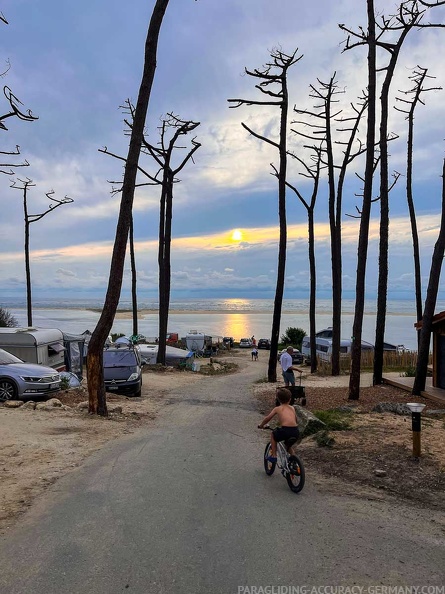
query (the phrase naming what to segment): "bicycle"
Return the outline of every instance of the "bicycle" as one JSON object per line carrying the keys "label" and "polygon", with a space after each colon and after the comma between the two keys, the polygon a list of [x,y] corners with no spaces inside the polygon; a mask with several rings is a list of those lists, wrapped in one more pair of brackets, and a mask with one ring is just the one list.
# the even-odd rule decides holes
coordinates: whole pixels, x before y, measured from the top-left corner
{"label": "bicycle", "polygon": [[[277,442],[277,462],[271,462],[268,458],[271,454],[271,443],[267,443],[264,453],[264,468],[267,475],[270,476],[274,473],[276,466],[281,470],[282,475],[286,478],[288,485],[292,492],[299,493],[303,489],[305,482],[305,470],[302,461],[296,456],[288,451],[298,440],[294,437],[282,442]],[[265,425],[262,429],[273,429],[269,426]]]}

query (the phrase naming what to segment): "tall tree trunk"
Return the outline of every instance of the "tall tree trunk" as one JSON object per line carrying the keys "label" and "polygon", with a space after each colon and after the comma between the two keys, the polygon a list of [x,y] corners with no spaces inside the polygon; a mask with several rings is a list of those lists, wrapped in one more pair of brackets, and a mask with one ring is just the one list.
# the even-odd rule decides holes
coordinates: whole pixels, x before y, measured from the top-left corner
{"label": "tall tree trunk", "polygon": [[369,238],[369,227],[371,207],[374,166],[374,156],[376,109],[376,39],[374,5],[374,0],[367,0],[368,36],[368,106],[367,129],[367,146],[362,210],[361,215],[359,236],[356,287],[356,297],[353,328],[353,334],[351,358],[351,370],[349,386],[349,399],[354,400],[359,399],[360,387],[361,355],[361,344],[364,309],[366,264]]}
{"label": "tall tree trunk", "polygon": [[132,301],[132,308],[133,330],[133,336],[138,336],[138,317],[137,294],[137,274],[135,258],[134,239],[134,220],[132,214],[130,222],[129,236],[130,252],[131,269],[131,273]]}
{"label": "tall tree trunk", "polygon": [[341,259],[341,248],[339,253],[338,226],[336,204],[335,175],[331,123],[331,105],[334,81],[334,77],[332,77],[329,84],[326,103],[326,146],[329,194],[329,214],[331,245],[332,292],[332,304],[333,308],[332,327],[332,347],[331,370],[333,376],[339,375],[340,371],[341,305],[342,280]]}
{"label": "tall tree trunk", "polygon": [[280,157],[280,161],[278,181],[279,203],[279,224],[280,228],[277,278],[271,334],[271,346],[268,365],[268,382],[277,382],[277,361],[282,305],[284,290],[287,239],[286,202],[286,184],[287,162],[287,128],[288,100],[287,81],[285,76],[283,80],[282,93],[283,100],[281,110],[279,151]]}
{"label": "tall tree trunk", "polygon": [[433,253],[426,299],[420,334],[419,348],[416,369],[416,373],[413,387],[412,394],[418,397],[425,388],[432,328],[432,322],[436,305],[440,277],[445,250],[445,161],[444,159],[442,174],[442,208],[441,225],[438,238]]}
{"label": "tall tree trunk", "polygon": [[168,189],[168,166],[165,165],[161,192],[160,207],[159,232],[158,262],[159,276],[158,282],[159,302],[159,312],[158,331],[159,335],[158,346],[157,363],[165,365],[166,351],[167,319],[168,311],[166,308],[166,270],[165,253],[166,231],[166,208]]}
{"label": "tall tree trunk", "polygon": [[309,249],[310,288],[309,316],[310,332],[310,351],[311,373],[315,373],[317,370],[316,337],[316,276],[315,245],[314,216],[313,208],[308,211],[308,227]]}
{"label": "tall tree trunk", "polygon": [[31,279],[30,266],[29,243],[29,223],[27,219],[26,200],[25,202],[25,242],[24,246],[25,256],[26,287],[27,303],[27,321],[28,327],[32,327],[32,294]]}
{"label": "tall tree trunk", "polygon": [[125,165],[121,202],[110,269],[109,282],[103,309],[100,318],[91,338],[88,351],[87,368],[89,399],[89,413],[107,416],[106,395],[103,374],[103,348],[112,326],[120,297],[128,236],[140,153],[147,111],[156,68],[158,39],[161,26],[169,0],[157,0],[152,13],[145,44],[145,55],[143,72],[132,127],[128,153]]}
{"label": "tall tree trunk", "polygon": [[388,274],[389,221],[389,192],[388,141],[388,107],[390,86],[394,73],[401,47],[410,29],[406,27],[403,31],[393,49],[382,87],[381,100],[381,116],[379,141],[380,155],[380,230],[379,253],[379,267],[375,341],[373,378],[373,384],[381,384],[383,380],[383,367],[384,337],[386,321]]}

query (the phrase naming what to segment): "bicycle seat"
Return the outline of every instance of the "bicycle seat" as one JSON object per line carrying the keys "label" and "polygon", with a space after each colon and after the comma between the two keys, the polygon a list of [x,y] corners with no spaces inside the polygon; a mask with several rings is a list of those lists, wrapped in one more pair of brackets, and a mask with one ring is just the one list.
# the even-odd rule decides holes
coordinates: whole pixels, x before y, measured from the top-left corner
{"label": "bicycle seat", "polygon": [[297,443],[298,439],[297,437],[292,437],[286,440],[285,439],[285,444],[287,448],[288,448]]}

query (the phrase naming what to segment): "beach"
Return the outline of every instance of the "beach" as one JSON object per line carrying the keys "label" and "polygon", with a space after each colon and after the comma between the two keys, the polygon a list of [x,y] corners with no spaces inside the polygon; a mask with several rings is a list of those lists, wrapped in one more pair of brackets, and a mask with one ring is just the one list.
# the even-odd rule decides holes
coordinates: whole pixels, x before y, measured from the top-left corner
{"label": "beach", "polygon": [[[168,332],[177,332],[182,338],[192,329],[215,337],[222,336],[231,336],[237,341],[244,337],[270,338],[273,312],[273,300],[260,299],[226,300],[172,300],[169,316]],[[101,306],[99,302],[51,302],[47,300],[43,302],[35,302],[33,308],[33,325],[37,327],[55,327],[69,333],[79,334],[85,331],[94,329],[100,316]],[[385,340],[396,345],[403,344],[407,349],[416,350],[416,332],[414,326],[416,319],[414,305],[409,301],[388,301]],[[299,327],[309,333],[309,313],[307,300],[284,300],[281,319],[280,336],[290,327]],[[157,302],[141,302],[138,311],[138,332],[148,337],[155,337],[159,335]],[[128,302],[122,302],[114,319],[112,332],[132,335],[132,312]],[[364,310],[362,339],[374,344],[376,316],[375,301],[368,301]],[[316,324],[319,331],[332,325],[332,302],[328,300],[319,300],[317,304]],[[354,300],[345,300],[342,305],[342,338],[351,338],[354,312]],[[8,307],[8,303],[3,303],[16,318],[20,326],[27,326],[26,309],[18,306]],[[445,309],[445,303],[438,302],[436,312]]]}

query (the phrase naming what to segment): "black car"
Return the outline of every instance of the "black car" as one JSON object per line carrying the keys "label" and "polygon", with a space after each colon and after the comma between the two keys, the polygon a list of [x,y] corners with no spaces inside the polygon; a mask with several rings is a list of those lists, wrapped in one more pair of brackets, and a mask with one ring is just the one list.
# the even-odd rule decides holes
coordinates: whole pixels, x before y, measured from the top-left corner
{"label": "black car", "polygon": [[233,348],[234,344],[234,338],[232,337],[223,337],[223,344],[230,347],[231,348]]}
{"label": "black car", "polygon": [[105,387],[106,391],[129,395],[138,397],[141,395],[142,379],[142,367],[145,363],[141,358],[139,350],[137,346],[123,344],[119,345],[116,344],[105,349],[103,355],[104,379]]}
{"label": "black car", "polygon": [[[304,358],[302,354],[298,349],[294,348],[293,347],[293,351],[291,355],[292,359],[292,364],[300,365],[304,362]],[[287,351],[287,348],[286,348],[279,352],[277,357],[278,361],[280,361],[281,355]]]}
{"label": "black car", "polygon": [[271,346],[271,342],[269,339],[265,339],[261,338],[258,342],[258,349],[265,349],[270,350]]}

